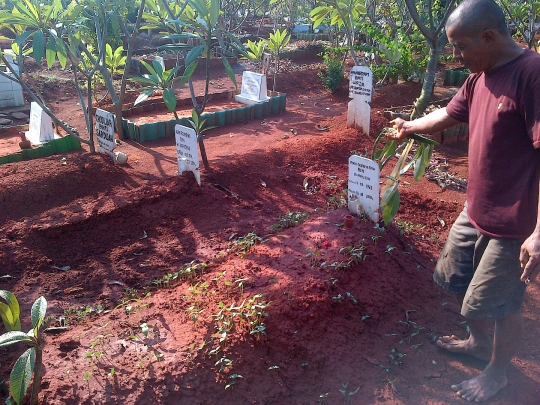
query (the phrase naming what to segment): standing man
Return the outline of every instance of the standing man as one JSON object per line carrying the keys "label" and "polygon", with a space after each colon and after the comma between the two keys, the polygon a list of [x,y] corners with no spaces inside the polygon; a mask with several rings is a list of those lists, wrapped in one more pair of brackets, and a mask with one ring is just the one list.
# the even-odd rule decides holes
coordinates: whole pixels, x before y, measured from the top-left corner
{"label": "standing man", "polygon": [[[457,294],[461,307],[461,314],[467,318],[470,334],[467,339],[461,340],[454,336],[440,337],[437,345],[452,352],[469,354],[489,362],[480,375],[452,386],[459,396],[469,401],[478,402],[491,398],[507,385],[507,368],[520,346],[523,326],[521,311],[526,286],[534,281],[540,270],[540,221],[538,220],[540,157],[540,54],[520,47],[509,34],[502,11],[493,0],[464,0],[452,13],[446,25],[446,32],[455,58],[461,61],[472,73],[460,90],[447,106],[415,121],[397,119],[392,122],[397,130],[396,138],[402,138],[412,133],[433,133],[461,122],[469,123],[469,177],[465,208],[451,229],[435,270],[434,279],[441,286]],[[490,336],[489,329],[494,321],[494,337]]]}

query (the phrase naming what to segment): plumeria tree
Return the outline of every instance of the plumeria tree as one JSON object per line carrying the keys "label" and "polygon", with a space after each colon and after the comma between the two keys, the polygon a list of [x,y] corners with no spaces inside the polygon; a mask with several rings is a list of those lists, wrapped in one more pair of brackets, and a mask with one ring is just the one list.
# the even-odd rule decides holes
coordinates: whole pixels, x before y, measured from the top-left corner
{"label": "plumeria tree", "polygon": [[[111,98],[117,119],[117,133],[122,137],[121,115],[124,96],[126,88],[127,70],[123,71],[120,86],[115,86],[113,75],[120,73],[121,63],[130,60],[146,0],[137,3],[138,11],[137,20],[132,29],[128,29],[125,20],[125,15],[133,6],[133,2],[112,0],[90,0],[78,1],[56,0],[43,4],[36,0],[12,0],[13,10],[0,13],[0,26],[10,29],[15,35],[12,47],[18,56],[19,64],[23,67],[24,55],[31,55],[38,65],[44,58],[49,69],[57,60],[63,69],[70,63],[80,103],[85,117],[87,129],[89,135],[87,139],[83,138],[68,125],[54,115],[41,98],[28,86],[23,78],[23,68],[19,74],[13,72],[12,78],[21,84],[25,90],[52,118],[56,124],[81,141],[90,145],[90,149],[94,152],[92,93],[92,82],[98,73],[102,78]],[[127,41],[127,53],[124,58],[107,46],[110,26],[116,26]],[[81,77],[86,83],[86,94],[78,83]]]}

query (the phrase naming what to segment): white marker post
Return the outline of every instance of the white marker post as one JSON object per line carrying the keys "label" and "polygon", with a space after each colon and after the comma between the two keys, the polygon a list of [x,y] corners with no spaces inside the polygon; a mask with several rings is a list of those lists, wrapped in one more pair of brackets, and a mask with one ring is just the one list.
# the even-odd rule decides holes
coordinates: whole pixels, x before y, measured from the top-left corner
{"label": "white marker post", "polygon": [[350,72],[349,97],[353,99],[348,103],[347,126],[350,127],[359,127],[365,134],[369,134],[370,126],[371,101],[372,97],[372,72],[368,67],[362,66],[354,66]]}
{"label": "white marker post", "polygon": [[179,175],[182,175],[186,171],[192,171],[199,186],[201,185],[197,139],[196,133],[194,129],[177,124],[175,127],[175,135],[177,154]]}
{"label": "white marker post", "polygon": [[29,131],[25,131],[25,136],[32,144],[37,145],[50,141],[54,139],[54,134],[51,117],[35,102],[31,102],[30,114]]}
{"label": "white marker post", "polygon": [[379,192],[380,174],[379,165],[373,160],[362,157],[353,154],[349,159],[348,201],[350,213],[358,215],[362,211],[371,218],[374,222],[378,222],[379,218]]}
{"label": "white marker post", "polygon": [[107,111],[100,109],[96,109],[96,113],[95,117],[96,121],[96,132],[98,144],[98,151],[103,152],[107,154],[114,159],[113,150],[116,146],[114,140],[115,135],[114,116],[113,114]]}
{"label": "white marker post", "polygon": [[269,99],[267,90],[266,75],[254,72],[244,71],[242,78],[241,94],[235,96],[235,100],[244,104],[252,105]]}

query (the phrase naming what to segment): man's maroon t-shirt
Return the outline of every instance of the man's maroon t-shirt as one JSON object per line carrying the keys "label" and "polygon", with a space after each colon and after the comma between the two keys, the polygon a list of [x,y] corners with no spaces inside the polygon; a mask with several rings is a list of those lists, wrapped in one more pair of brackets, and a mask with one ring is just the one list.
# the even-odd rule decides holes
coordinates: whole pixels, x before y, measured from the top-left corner
{"label": "man's maroon t-shirt", "polygon": [[540,148],[540,54],[526,49],[522,55],[508,63],[489,71],[472,74],[446,108],[447,114],[460,121],[469,123],[469,176],[467,192],[468,214],[472,224],[482,233],[496,238],[525,239],[534,231],[537,217],[539,190]]}

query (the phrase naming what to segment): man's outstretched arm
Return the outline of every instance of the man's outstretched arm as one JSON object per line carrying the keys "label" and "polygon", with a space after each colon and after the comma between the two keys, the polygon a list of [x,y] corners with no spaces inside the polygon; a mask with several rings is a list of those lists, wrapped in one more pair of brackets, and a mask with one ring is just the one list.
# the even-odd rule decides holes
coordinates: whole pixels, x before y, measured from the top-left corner
{"label": "man's outstretched arm", "polygon": [[391,121],[392,125],[398,132],[395,138],[400,139],[405,137],[413,133],[426,134],[431,134],[439,132],[447,128],[460,123],[461,122],[448,115],[445,108],[440,108],[425,116],[412,121],[406,121],[400,118],[397,118]]}

